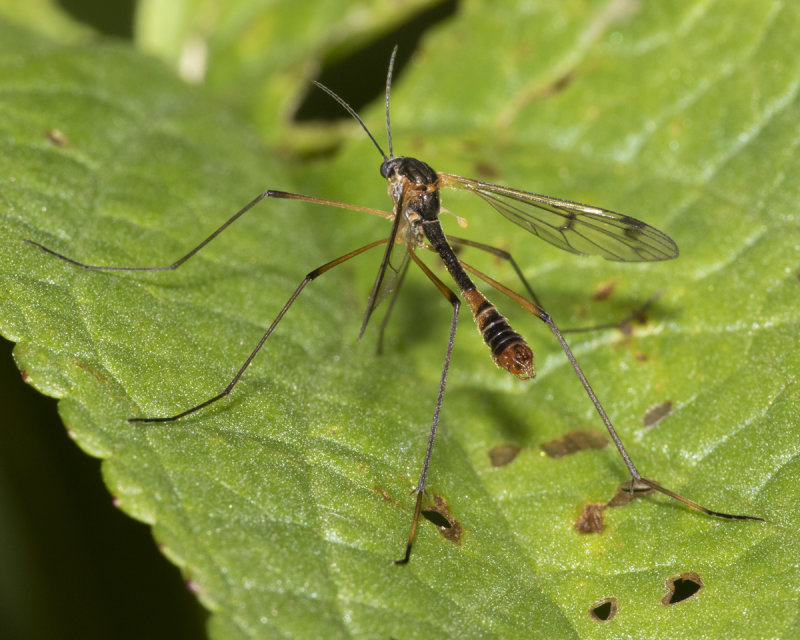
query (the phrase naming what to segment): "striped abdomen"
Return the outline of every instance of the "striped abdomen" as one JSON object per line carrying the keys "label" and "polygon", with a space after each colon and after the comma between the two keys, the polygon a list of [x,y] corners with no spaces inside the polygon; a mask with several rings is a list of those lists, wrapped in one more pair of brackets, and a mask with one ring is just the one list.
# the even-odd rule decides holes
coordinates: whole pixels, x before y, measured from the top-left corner
{"label": "striped abdomen", "polygon": [[463,291],[463,295],[470,306],[479,330],[484,340],[491,350],[493,360],[498,366],[507,370],[520,379],[529,379],[535,376],[532,351],[521,336],[514,330],[493,304],[488,301],[478,290],[474,289]]}

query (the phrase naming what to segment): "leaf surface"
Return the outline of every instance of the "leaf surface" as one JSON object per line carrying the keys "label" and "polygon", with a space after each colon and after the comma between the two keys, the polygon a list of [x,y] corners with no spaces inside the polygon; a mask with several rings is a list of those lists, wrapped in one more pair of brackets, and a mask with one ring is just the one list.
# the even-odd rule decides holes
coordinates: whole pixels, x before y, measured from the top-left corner
{"label": "leaf surface", "polygon": [[[678,261],[633,266],[571,256],[526,235],[476,199],[445,193],[444,206],[470,221],[466,231],[445,215],[448,231],[511,250],[546,306],[563,327],[612,321],[663,289],[646,322],[627,336],[613,329],[567,337],[641,472],[714,509],[764,516],[768,523],[718,521],[656,496],[604,511],[604,532],[580,535],[573,527],[585,504],[607,502],[627,476],[611,447],[549,458],[540,445],[576,430],[603,428],[550,332],[497,293],[486,291],[536,350],[538,379],[524,384],[497,370],[463,312],[429,483],[429,504],[441,496],[462,532],[457,543],[423,520],[409,567],[390,565],[402,553],[445,347],[450,307],[419,273],[411,273],[388,327],[384,355],[376,355],[377,322],[360,343],[355,339],[380,249],[356,258],[309,285],[228,400],[172,425],[128,425],[126,417],[174,414],[220,391],[306,272],[389,231],[380,218],[282,200],[264,202],[182,268],[170,273],[91,273],[57,261],[20,240],[28,237],[90,264],[151,265],[171,262],[266,187],[386,208],[377,152],[355,126],[336,157],[298,168],[263,149],[252,129],[196,90],[183,87],[166,69],[118,44],[57,45],[4,24],[0,96],[3,184],[0,325],[28,382],[59,401],[65,423],[83,450],[104,459],[105,482],[123,510],[152,525],[155,537],[210,610],[214,637],[700,637],[762,638],[791,635],[797,616],[796,456],[798,438],[797,313],[800,234],[797,212],[797,57],[789,54],[799,15],[786,5],[603,4],[535,5],[537,13],[515,17],[472,3],[429,38],[394,84],[392,114],[395,152],[422,158],[438,169],[611,208],[647,221],[673,236],[682,251]],[[674,605],[662,604],[667,579],[696,572],[706,585],[695,597]],[[465,259],[514,287],[511,267],[472,251]],[[616,598],[618,613],[606,624],[590,618],[589,607],[604,598]],[[652,427],[643,426],[648,411],[669,401],[673,411]],[[509,446],[519,452],[509,463],[493,467],[491,452]],[[376,135],[382,134],[382,104],[363,114]],[[605,301],[591,295],[614,284]]]}

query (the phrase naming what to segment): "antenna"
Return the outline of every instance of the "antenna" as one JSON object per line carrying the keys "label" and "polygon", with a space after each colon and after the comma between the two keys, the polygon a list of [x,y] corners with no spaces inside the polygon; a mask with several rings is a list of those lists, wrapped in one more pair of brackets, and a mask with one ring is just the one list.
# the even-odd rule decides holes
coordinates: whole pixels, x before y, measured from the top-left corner
{"label": "antenna", "polygon": [[324,85],[317,81],[312,81],[314,85],[321,89],[336,101],[358,122],[367,134],[382,156],[385,162],[389,159],[379,144],[364,123],[351,106],[333,91]]}
{"label": "antenna", "polygon": [[399,45],[395,45],[391,55],[387,74],[386,87],[385,109],[386,113],[386,122],[389,152],[389,157],[393,159],[393,151],[391,131],[390,123],[389,106],[390,90],[394,64]]}
{"label": "antenna", "polygon": [[387,133],[389,149],[389,155],[388,157],[365,124],[355,111],[348,103],[332,90],[318,81],[312,81],[313,84],[325,92],[344,108],[361,126],[380,153],[385,162],[394,157],[393,151],[390,122],[389,107],[389,100],[392,76],[395,60],[399,45],[395,45],[391,55],[387,75],[385,104]]}

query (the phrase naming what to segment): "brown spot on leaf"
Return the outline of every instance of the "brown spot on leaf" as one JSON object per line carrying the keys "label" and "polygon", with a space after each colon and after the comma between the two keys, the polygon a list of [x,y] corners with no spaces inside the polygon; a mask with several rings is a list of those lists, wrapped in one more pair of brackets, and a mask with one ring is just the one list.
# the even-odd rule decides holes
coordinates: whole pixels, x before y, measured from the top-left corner
{"label": "brown spot on leaf", "polygon": [[635,498],[647,496],[654,492],[650,486],[633,480],[629,480],[621,485],[615,495],[606,503],[597,503],[587,502],[574,525],[574,529],[582,534],[600,533],[604,530],[603,511],[607,508],[621,507],[628,504]]}
{"label": "brown spot on leaf", "polygon": [[565,90],[572,82],[574,78],[574,71],[569,71],[560,77],[554,82],[551,85],[553,94],[559,93]]}
{"label": "brown spot on leaf", "polygon": [[380,495],[383,499],[385,501],[396,505],[397,503],[386,490],[376,484],[373,488],[374,491]]}
{"label": "brown spot on leaf", "polygon": [[567,89],[574,79],[574,71],[570,70],[565,73],[546,85],[536,90],[532,97],[534,100],[538,100],[558,94]]}
{"label": "brown spot on leaf", "polygon": [[673,405],[671,400],[667,400],[647,410],[643,417],[643,426],[646,428],[651,428],[655,426],[665,418],[672,414]]}
{"label": "brown spot on leaf", "polygon": [[73,364],[79,368],[91,374],[97,380],[105,385],[107,389],[111,390],[111,386],[108,381],[99,373],[96,370],[80,360],[74,358]]}
{"label": "brown spot on leaf", "polygon": [[616,281],[611,280],[604,283],[600,283],[595,289],[592,295],[592,299],[596,301],[600,301],[605,300],[611,295],[616,286]]}
{"label": "brown spot on leaf", "polygon": [[56,129],[51,129],[46,132],[46,136],[49,141],[55,145],[59,147],[65,147],[69,146],[69,140],[60,130]]}
{"label": "brown spot on leaf", "polygon": [[189,591],[194,594],[200,594],[201,590],[200,586],[192,579],[187,579],[185,583]]}
{"label": "brown spot on leaf", "polygon": [[619,329],[623,337],[623,342],[620,346],[630,346],[630,340],[628,340],[633,334],[634,329],[633,325],[629,322],[624,322],[619,325]]}
{"label": "brown spot on leaf", "polygon": [[495,446],[488,453],[492,467],[499,467],[507,465],[515,459],[521,450],[521,446],[510,444],[503,444]]}
{"label": "brown spot on leaf", "polygon": [[600,449],[605,447],[608,443],[605,433],[594,429],[576,429],[559,438],[546,442],[541,445],[542,450],[550,457],[555,458],[559,458],[586,449]]}
{"label": "brown spot on leaf", "polygon": [[434,494],[434,504],[424,507],[421,512],[423,516],[437,526],[442,536],[455,544],[460,545],[463,532],[461,525],[453,516],[446,501],[439,494]]}
{"label": "brown spot on leaf", "polygon": [[574,529],[580,533],[586,534],[593,533],[600,533],[604,530],[603,511],[607,508],[621,507],[627,505],[635,498],[647,496],[655,491],[649,486],[642,483],[637,483],[633,479],[621,484],[615,495],[606,503],[597,503],[587,502],[574,525]]}
{"label": "brown spot on leaf", "polygon": [[695,572],[685,572],[676,577],[669,578],[666,582],[666,586],[669,591],[662,599],[662,604],[667,605],[677,604],[690,598],[697,594],[705,585],[699,575]]}
{"label": "brown spot on leaf", "polygon": [[[648,299],[643,305],[633,311],[617,325],[623,337],[623,344],[629,347],[631,346],[631,339],[636,325],[643,326],[648,323],[648,317],[647,312],[650,308],[660,296],[661,292],[659,291]],[[647,356],[642,353],[636,353],[635,357],[640,360],[646,360]]]}
{"label": "brown spot on leaf", "polygon": [[487,178],[496,179],[500,174],[499,169],[494,165],[485,161],[477,161],[474,166],[474,172],[482,178]]}
{"label": "brown spot on leaf", "polygon": [[574,529],[580,533],[586,534],[593,533],[600,533],[604,530],[603,515],[603,510],[608,506],[604,503],[586,503],[580,515],[574,525]]}
{"label": "brown spot on leaf", "polygon": [[619,507],[630,503],[635,498],[644,497],[652,494],[655,491],[648,485],[638,484],[633,480],[629,480],[622,484],[613,498],[607,504],[608,507]]}

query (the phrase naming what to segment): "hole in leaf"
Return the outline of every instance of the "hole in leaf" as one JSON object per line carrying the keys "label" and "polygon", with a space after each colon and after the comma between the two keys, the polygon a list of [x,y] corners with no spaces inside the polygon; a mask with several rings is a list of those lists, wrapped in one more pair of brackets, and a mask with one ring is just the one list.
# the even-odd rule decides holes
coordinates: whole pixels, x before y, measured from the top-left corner
{"label": "hole in leaf", "polygon": [[[360,111],[365,105],[384,96],[386,76],[390,54],[394,46],[398,44],[398,52],[395,64],[393,83],[399,77],[417,47],[420,40],[427,31],[454,14],[458,6],[458,0],[445,0],[417,14],[393,30],[357,50],[334,49],[329,51],[316,80],[329,87],[346,100],[356,112]],[[349,120],[350,116],[338,104],[316,88],[311,86],[294,114],[295,122],[319,120]],[[359,73],[352,73],[355,68]]]}
{"label": "hole in leaf", "polygon": [[574,529],[580,533],[586,534],[593,533],[600,533],[604,530],[603,515],[603,511],[607,505],[603,503],[586,503],[580,515],[574,525]]}
{"label": "hole in leaf", "polygon": [[676,577],[670,578],[665,583],[669,593],[662,598],[662,604],[667,605],[673,605],[684,601],[692,597],[704,587],[704,583],[698,574],[694,572],[685,572]]}
{"label": "hole in leaf", "polygon": [[550,457],[555,458],[559,458],[586,449],[600,449],[606,447],[608,442],[604,433],[600,431],[591,429],[576,429],[559,438],[546,442],[541,445],[542,450]]}
{"label": "hole in leaf", "polygon": [[423,508],[421,512],[422,516],[434,524],[438,529],[441,535],[448,540],[460,546],[463,530],[460,524],[453,516],[446,501],[439,494],[434,494],[434,504]]}
{"label": "hole in leaf", "polygon": [[611,620],[616,616],[618,609],[617,599],[614,597],[608,597],[592,604],[589,610],[589,614],[591,618],[598,622],[606,622]]}
{"label": "hole in leaf", "polygon": [[450,523],[445,516],[437,511],[430,509],[423,509],[421,512],[423,516],[431,522],[436,526],[440,528],[449,528],[451,527]]}
{"label": "hole in leaf", "polygon": [[521,450],[521,447],[511,444],[503,444],[495,446],[488,453],[492,467],[499,467],[507,465],[515,459]]}
{"label": "hole in leaf", "polygon": [[57,5],[74,19],[89,26],[105,35],[129,40],[133,38],[136,4],[135,0],[119,0],[115,2],[88,2],[84,0],[58,0]]}
{"label": "hole in leaf", "polygon": [[671,400],[667,400],[653,407],[652,407],[646,411],[643,417],[643,426],[646,428],[651,428],[655,426],[665,418],[672,414],[673,405]]}

